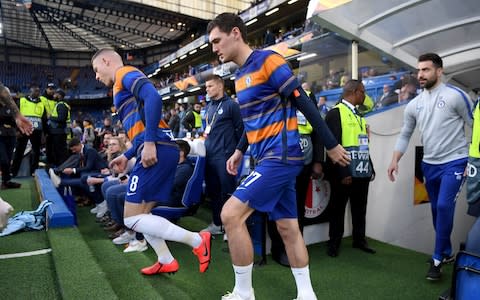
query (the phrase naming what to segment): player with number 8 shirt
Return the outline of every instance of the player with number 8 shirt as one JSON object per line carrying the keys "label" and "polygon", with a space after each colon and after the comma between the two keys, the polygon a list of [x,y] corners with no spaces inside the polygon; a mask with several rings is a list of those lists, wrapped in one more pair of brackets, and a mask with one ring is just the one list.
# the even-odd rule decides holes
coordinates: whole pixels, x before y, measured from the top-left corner
{"label": "player with number 8 shirt", "polygon": [[163,273],[175,273],[179,268],[179,264],[169,251],[166,240],[180,242],[191,246],[200,263],[199,272],[205,272],[209,266],[211,238],[210,232],[198,233],[188,231],[172,223],[163,217],[150,214],[151,210],[156,206],[169,199],[171,190],[173,186],[176,168],[179,157],[179,151],[168,126],[162,118],[162,100],[152,82],[137,68],[130,66],[124,66],[121,56],[112,49],[101,49],[92,58],[92,65],[96,75],[96,79],[108,86],[113,86],[114,103],[124,127],[133,146],[123,154],[110,162],[110,167],[121,173],[125,168],[129,159],[137,157],[136,163],[131,173],[128,185],[125,201],[124,223],[127,228],[144,234],[145,238],[157,254],[158,261],[151,266],[142,269],[141,273],[145,275],[153,275]]}

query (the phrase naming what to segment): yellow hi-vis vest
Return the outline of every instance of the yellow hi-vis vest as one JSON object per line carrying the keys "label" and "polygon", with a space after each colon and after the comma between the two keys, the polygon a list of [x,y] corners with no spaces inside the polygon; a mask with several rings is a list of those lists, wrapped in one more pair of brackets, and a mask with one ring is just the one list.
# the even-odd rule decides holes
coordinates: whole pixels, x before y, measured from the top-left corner
{"label": "yellow hi-vis vest", "polygon": [[[297,110],[297,122],[298,130],[299,134],[304,135],[309,135],[312,133],[313,129],[311,125],[305,117],[301,112]],[[311,91],[305,90],[306,93],[309,97],[311,93]]]}
{"label": "yellow hi-vis vest", "polygon": [[36,103],[31,101],[24,97],[23,96],[20,100],[20,111],[24,116],[29,117],[36,117],[41,118],[43,115],[45,109],[44,104],[42,101],[40,101]]}
{"label": "yellow hi-vis vest", "polygon": [[31,121],[34,129],[42,130],[42,121],[41,119],[44,113],[45,107],[44,108],[44,103],[42,101],[36,102],[31,101],[24,97],[23,96],[20,100],[20,106],[19,110],[25,117]]}
{"label": "yellow hi-vis vest", "polygon": [[371,177],[372,173],[372,167],[370,163],[370,160],[368,144],[368,137],[366,129],[366,122],[364,118],[356,114],[350,107],[343,103],[339,103],[335,107],[339,109],[341,122],[342,134],[341,144],[346,150],[350,152],[351,160],[349,167],[352,177]]}
{"label": "yellow hi-vis vest", "polygon": [[70,119],[70,111],[71,109],[69,105],[63,101],[60,101],[56,103],[51,115],[53,117],[58,117],[58,112],[57,108],[59,104],[64,104],[66,107],[68,111],[68,113],[66,123],[69,124],[71,120]]}
{"label": "yellow hi-vis vest", "polygon": [[195,126],[193,127],[197,128],[201,128],[202,126],[202,119],[200,114],[193,110],[192,109],[192,113],[194,114],[195,122]]}
{"label": "yellow hi-vis vest", "polygon": [[480,158],[480,106],[478,103],[475,108],[473,117],[474,121],[473,120],[472,137],[472,141],[469,148],[469,156],[475,158]]}
{"label": "yellow hi-vis vest", "polygon": [[478,102],[473,113],[473,118],[472,141],[469,148],[469,155],[467,169],[467,176],[466,180],[467,192],[467,202],[469,205],[467,214],[476,215],[480,202],[480,104]]}
{"label": "yellow hi-vis vest", "polygon": [[56,101],[52,99],[48,99],[48,98],[44,96],[40,96],[40,100],[44,103],[44,106],[48,116],[52,115],[54,109],[57,103]]}

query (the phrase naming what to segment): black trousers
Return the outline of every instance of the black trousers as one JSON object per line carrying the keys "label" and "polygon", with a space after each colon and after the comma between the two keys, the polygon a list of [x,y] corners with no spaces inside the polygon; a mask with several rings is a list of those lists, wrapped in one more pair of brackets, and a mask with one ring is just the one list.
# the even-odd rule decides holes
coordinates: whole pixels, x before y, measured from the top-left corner
{"label": "black trousers", "polygon": [[370,182],[369,178],[352,178],[352,184],[346,185],[341,184],[339,180],[331,180],[331,195],[330,204],[331,208],[330,213],[330,217],[329,232],[330,242],[339,246],[344,233],[344,219],[347,202],[350,201],[352,220],[352,226],[353,228],[352,235],[354,243],[365,243],[366,212],[369,183]]}
{"label": "black trousers", "polygon": [[[299,223],[300,231],[303,232],[304,223],[305,207],[305,202],[308,186],[310,179],[312,169],[312,165],[306,165],[299,174],[296,178],[296,192],[298,221]],[[276,222],[268,220],[268,232],[271,239],[271,250],[272,254],[276,253],[279,254],[285,251],[285,247],[282,239],[278,231],[276,226]]]}
{"label": "black trousers", "polygon": [[228,199],[236,189],[236,177],[227,173],[226,168],[226,159],[209,159],[207,156],[205,174],[205,180],[207,193],[211,199],[213,223],[218,226],[222,224],[220,216],[223,206]]}
{"label": "black trousers", "polygon": [[2,182],[6,183],[11,180],[10,171],[11,162],[15,146],[16,138],[15,136],[0,136],[0,170],[2,173]]}
{"label": "black trousers", "polygon": [[33,173],[36,168],[38,168],[42,135],[42,130],[34,130],[30,136],[22,135],[18,138],[16,145],[16,149],[12,166],[12,172],[15,177],[17,175],[23,158],[25,149],[29,139],[32,146],[32,152],[33,158],[31,162],[30,171],[28,172]]}
{"label": "black trousers", "polygon": [[[49,159],[49,163],[54,164],[52,165],[58,166],[61,164],[66,160],[68,156],[67,147],[67,135],[65,134],[49,134],[48,137],[47,142],[47,146],[49,142],[51,143],[50,147],[51,155],[52,156],[51,161]],[[48,153],[47,156],[48,158]]]}

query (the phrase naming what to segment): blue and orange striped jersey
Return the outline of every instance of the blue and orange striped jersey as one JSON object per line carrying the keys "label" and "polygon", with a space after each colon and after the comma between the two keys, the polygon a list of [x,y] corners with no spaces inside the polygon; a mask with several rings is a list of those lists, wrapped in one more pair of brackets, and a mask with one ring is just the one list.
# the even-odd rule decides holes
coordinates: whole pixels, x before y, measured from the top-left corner
{"label": "blue and orange striped jersey", "polygon": [[235,86],[247,137],[252,155],[259,161],[266,159],[277,159],[287,163],[299,165],[303,164],[303,154],[299,144],[299,135],[297,127],[296,110],[289,100],[282,104],[281,94],[286,100],[292,94],[299,85],[298,81],[283,57],[275,52],[267,50],[254,50],[243,66],[237,70],[236,75]]}
{"label": "blue and orange striped jersey", "polygon": [[[161,142],[171,142],[173,138],[171,131],[166,123],[162,118],[162,100],[153,85],[143,73],[135,67],[129,66],[124,66],[116,71],[113,89],[113,95],[114,103],[123,126],[133,146],[126,154],[129,158],[133,156],[138,148],[144,141]],[[148,85],[152,85],[148,92],[146,99],[142,99],[139,95],[145,87],[143,86]],[[146,132],[145,127],[145,123],[149,124],[149,120],[153,120],[157,126],[153,126]],[[144,109],[145,101],[151,101],[150,109]]]}

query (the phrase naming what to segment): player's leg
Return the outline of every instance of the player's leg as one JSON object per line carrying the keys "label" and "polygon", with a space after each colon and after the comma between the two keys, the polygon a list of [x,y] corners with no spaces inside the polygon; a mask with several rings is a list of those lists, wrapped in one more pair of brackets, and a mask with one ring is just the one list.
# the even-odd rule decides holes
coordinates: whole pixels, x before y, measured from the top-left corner
{"label": "player's leg", "polygon": [[[210,247],[211,237],[210,233],[206,232],[200,234],[188,231],[174,224],[162,217],[150,214],[151,210],[156,206],[158,200],[163,199],[168,199],[173,183],[176,166],[178,159],[178,151],[174,148],[167,146],[157,146],[157,155],[160,162],[148,168],[144,168],[138,159],[129,180],[125,205],[124,222],[126,227],[143,234],[159,256],[158,263],[164,262],[171,264],[175,264],[175,260],[166,247],[165,240],[180,242],[191,246],[200,263],[200,272],[206,272],[210,261]],[[162,268],[158,268],[158,273],[162,273]],[[170,268],[167,273],[176,268]]]}
{"label": "player's leg", "polygon": [[283,240],[293,275],[297,286],[297,298],[302,299],[316,299],[316,297],[311,283],[309,269],[309,259],[308,254],[303,237],[300,231],[297,218],[296,203],[295,180],[285,184],[285,188],[282,194],[282,198],[270,214],[271,219],[276,220],[278,230]]}
{"label": "player's leg", "polygon": [[254,299],[252,284],[253,254],[253,248],[251,238],[245,223],[247,218],[254,210],[235,196],[231,196],[227,201],[223,207],[221,214],[221,218],[228,238],[228,244],[233,267],[235,276],[235,285],[233,291],[222,297],[222,299]]}

